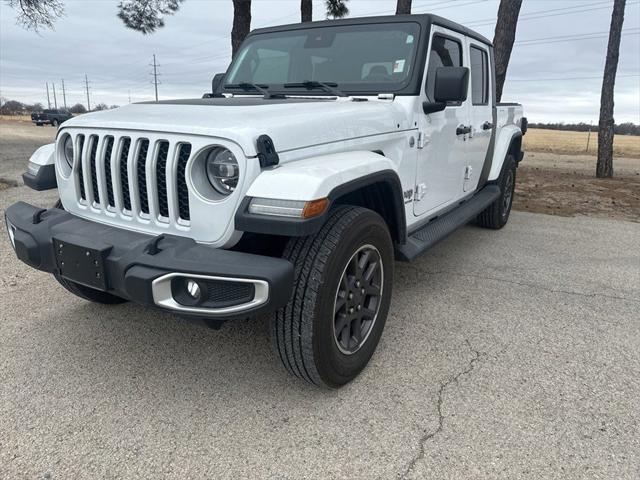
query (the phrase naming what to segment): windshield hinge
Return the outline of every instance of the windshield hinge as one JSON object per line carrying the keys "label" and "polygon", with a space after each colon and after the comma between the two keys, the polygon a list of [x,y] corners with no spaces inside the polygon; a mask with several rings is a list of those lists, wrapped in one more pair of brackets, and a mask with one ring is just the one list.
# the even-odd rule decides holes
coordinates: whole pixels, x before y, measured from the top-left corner
{"label": "windshield hinge", "polygon": [[418,131],[417,136],[417,148],[419,149],[423,149],[426,142],[424,133],[422,131]]}
{"label": "windshield hinge", "polygon": [[380,100],[394,100],[395,96],[394,94],[390,93],[379,93],[377,97],[379,101]]}

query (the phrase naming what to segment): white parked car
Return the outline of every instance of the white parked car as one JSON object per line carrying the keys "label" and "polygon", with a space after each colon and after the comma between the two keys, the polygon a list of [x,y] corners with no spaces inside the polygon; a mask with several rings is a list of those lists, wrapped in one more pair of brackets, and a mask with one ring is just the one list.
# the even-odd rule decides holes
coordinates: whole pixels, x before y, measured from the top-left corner
{"label": "white parked car", "polygon": [[69,291],[91,301],[110,304],[128,300],[215,322],[269,312],[274,349],[289,372],[314,384],[337,388],[353,379],[367,365],[382,335],[391,299],[395,261],[410,261],[458,228],[473,220],[483,227],[500,229],[509,218],[526,120],[519,104],[496,104],[492,46],[488,40],[465,27],[429,14],[305,23],[257,30],[251,33],[223,77],[216,75],[213,92],[200,99],[142,103],[76,117],[61,125],[55,143],[41,148],[31,158],[24,182],[36,189],[58,188],[60,204],[46,211],[19,201],[6,210],[7,225],[17,256],[30,266],[49,272]]}

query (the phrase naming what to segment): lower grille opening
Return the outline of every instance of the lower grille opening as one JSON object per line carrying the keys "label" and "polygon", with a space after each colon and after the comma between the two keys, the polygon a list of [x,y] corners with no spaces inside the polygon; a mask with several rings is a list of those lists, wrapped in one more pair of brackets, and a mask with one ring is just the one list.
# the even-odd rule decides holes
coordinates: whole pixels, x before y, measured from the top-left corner
{"label": "lower grille opening", "polygon": [[182,305],[190,307],[207,308],[222,308],[240,305],[251,302],[255,295],[255,285],[251,283],[218,280],[198,279],[191,279],[187,277],[177,277],[172,280],[171,285],[172,295],[176,302]]}

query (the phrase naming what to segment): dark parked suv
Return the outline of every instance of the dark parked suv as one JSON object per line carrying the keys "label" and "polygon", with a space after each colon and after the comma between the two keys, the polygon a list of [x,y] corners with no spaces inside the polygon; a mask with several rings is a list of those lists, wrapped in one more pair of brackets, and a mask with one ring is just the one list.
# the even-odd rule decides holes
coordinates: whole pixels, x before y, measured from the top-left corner
{"label": "dark parked suv", "polygon": [[35,113],[31,115],[32,122],[36,124],[37,126],[41,126],[45,124],[49,124],[56,127],[65,121],[71,119],[72,115],[69,111],[60,109],[48,109],[40,113]]}

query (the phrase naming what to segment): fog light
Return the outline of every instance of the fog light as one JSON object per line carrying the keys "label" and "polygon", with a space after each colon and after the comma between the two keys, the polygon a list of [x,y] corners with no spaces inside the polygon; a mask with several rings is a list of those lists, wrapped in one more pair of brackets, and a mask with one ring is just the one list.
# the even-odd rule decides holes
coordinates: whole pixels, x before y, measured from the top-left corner
{"label": "fog light", "polygon": [[201,294],[201,290],[199,284],[195,281],[191,279],[187,281],[187,285],[186,285],[189,296],[195,300],[199,299]]}
{"label": "fog light", "polygon": [[9,238],[11,242],[13,248],[15,249],[15,228],[8,220],[4,220],[6,221],[6,226],[8,233]]}

